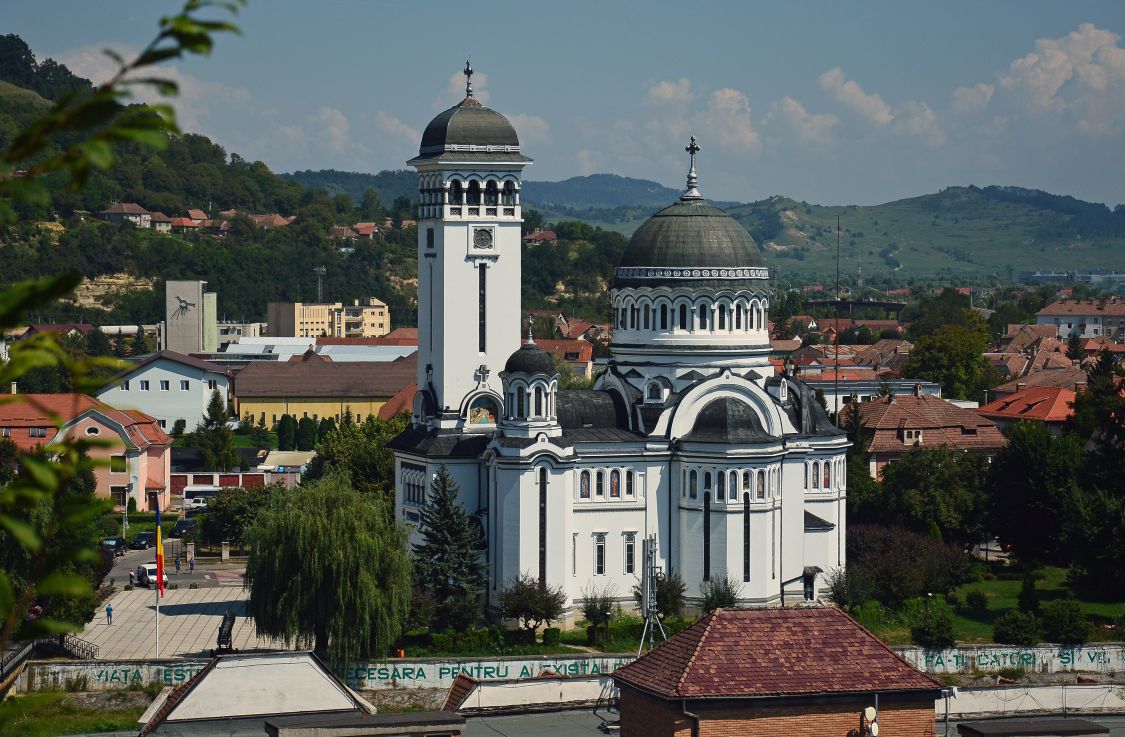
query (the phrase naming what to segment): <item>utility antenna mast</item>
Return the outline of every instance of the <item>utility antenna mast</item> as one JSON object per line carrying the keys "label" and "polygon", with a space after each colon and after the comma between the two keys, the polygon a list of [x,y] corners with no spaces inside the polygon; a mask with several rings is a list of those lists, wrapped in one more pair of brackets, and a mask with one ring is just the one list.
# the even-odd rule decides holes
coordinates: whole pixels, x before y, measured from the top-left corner
{"label": "utility antenna mast", "polygon": [[323,303],[323,292],[322,288],[323,286],[322,282],[323,278],[326,273],[326,268],[323,266],[316,266],[313,270],[317,277],[317,303],[319,304]]}
{"label": "utility antenna mast", "polygon": [[655,635],[658,630],[662,641],[667,639],[660,618],[656,598],[656,585],[664,576],[662,568],[657,565],[657,543],[655,533],[643,539],[642,543],[643,557],[642,580],[642,605],[645,621],[638,650],[638,656],[642,655],[647,644],[649,652],[656,646]]}

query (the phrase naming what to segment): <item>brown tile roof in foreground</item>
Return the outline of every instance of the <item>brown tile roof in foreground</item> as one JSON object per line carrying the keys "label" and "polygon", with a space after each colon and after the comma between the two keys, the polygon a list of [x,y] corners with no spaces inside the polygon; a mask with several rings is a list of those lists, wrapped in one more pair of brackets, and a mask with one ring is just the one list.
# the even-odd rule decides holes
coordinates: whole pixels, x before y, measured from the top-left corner
{"label": "brown tile roof in foreground", "polygon": [[667,699],[747,698],[869,692],[938,691],[942,683],[914,668],[842,611],[829,606],[792,609],[718,609],[644,656],[612,673],[615,681]]}
{"label": "brown tile roof in foreground", "polygon": [[868,435],[866,451],[871,452],[903,452],[908,448],[899,434],[900,430],[925,430],[922,443],[927,446],[947,446],[961,450],[988,451],[1004,447],[1007,442],[994,423],[970,410],[959,407],[938,397],[905,395],[889,397],[860,403],[859,408],[863,428]]}
{"label": "brown tile roof in foreground", "polygon": [[317,359],[288,362],[253,362],[236,375],[234,394],[240,399],[255,397],[392,397],[417,378],[417,353],[396,360],[383,362],[334,362]]}

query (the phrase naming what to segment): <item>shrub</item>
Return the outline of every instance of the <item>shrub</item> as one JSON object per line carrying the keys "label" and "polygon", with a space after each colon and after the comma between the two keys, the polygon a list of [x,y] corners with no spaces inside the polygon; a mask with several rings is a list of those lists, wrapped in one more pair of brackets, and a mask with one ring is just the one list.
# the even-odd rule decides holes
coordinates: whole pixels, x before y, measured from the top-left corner
{"label": "shrub", "polygon": [[137,512],[137,501],[135,497],[129,497],[127,503],[127,509],[130,514]]}
{"label": "shrub", "polygon": [[111,718],[104,718],[93,723],[92,728],[93,732],[110,732],[121,731],[125,729],[129,726],[125,721]]}
{"label": "shrub", "polygon": [[924,605],[918,606],[918,600],[914,600],[913,605],[914,612],[910,629],[912,640],[917,644],[927,649],[941,649],[952,647],[955,643],[954,631],[951,617],[947,607],[940,601],[927,601]]}
{"label": "shrub", "polygon": [[590,625],[587,631],[590,644],[596,645],[604,642],[608,633],[608,626],[615,613],[616,607],[616,592],[612,583],[600,588],[595,585],[582,591],[583,598],[581,607],[583,617]]}
{"label": "shrub", "polygon": [[981,591],[976,590],[966,593],[966,605],[971,611],[978,612],[983,612],[988,610],[988,601],[987,596]]}
{"label": "shrub", "polygon": [[193,582],[191,583],[190,583],[188,588],[191,589],[198,589],[199,587],[197,583]]}
{"label": "shrub", "polygon": [[954,610],[962,609],[963,603],[959,596],[954,592],[945,593],[945,602]]}
{"label": "shrub", "polygon": [[543,644],[546,646],[556,646],[560,644],[561,636],[561,631],[559,628],[551,627],[546,627],[543,632]]}
{"label": "shrub", "polygon": [[707,581],[702,585],[703,600],[702,607],[705,612],[711,612],[719,608],[731,608],[736,606],[742,590],[741,584],[729,576]]}
{"label": "shrub", "polygon": [[1040,638],[1040,629],[1038,620],[1034,614],[1029,612],[1009,611],[998,618],[994,624],[993,633],[993,638],[996,643],[1015,645],[1033,645],[1038,643]]}
{"label": "shrub", "polygon": [[534,631],[541,625],[548,625],[562,615],[566,600],[566,596],[562,589],[549,587],[530,574],[520,574],[511,584],[500,593],[498,599],[504,617],[518,619],[523,628]]}
{"label": "shrub", "polygon": [[1078,602],[1070,599],[1050,602],[1041,606],[1041,618],[1043,637],[1049,642],[1065,644],[1080,644],[1086,642],[1090,634],[1090,625]]}
{"label": "shrub", "polygon": [[[656,579],[654,589],[657,611],[666,618],[681,615],[686,591],[686,586],[679,574],[673,574],[669,576],[663,576]],[[633,591],[634,598],[639,610],[642,603],[642,594],[641,585],[637,584]]]}
{"label": "shrub", "polygon": [[186,429],[186,422],[183,418],[179,418],[174,422],[171,434],[175,437],[183,435]]}
{"label": "shrub", "polygon": [[1035,576],[1030,572],[1024,577],[1018,597],[1018,607],[1020,612],[1029,613],[1037,613],[1040,608],[1039,599],[1035,583]]}
{"label": "shrub", "polygon": [[902,528],[866,524],[849,527],[847,541],[848,568],[845,577],[846,587],[844,593],[853,601],[873,598],[888,606],[896,607],[906,600],[931,593],[944,595],[971,578],[973,570],[971,558],[963,551]]}

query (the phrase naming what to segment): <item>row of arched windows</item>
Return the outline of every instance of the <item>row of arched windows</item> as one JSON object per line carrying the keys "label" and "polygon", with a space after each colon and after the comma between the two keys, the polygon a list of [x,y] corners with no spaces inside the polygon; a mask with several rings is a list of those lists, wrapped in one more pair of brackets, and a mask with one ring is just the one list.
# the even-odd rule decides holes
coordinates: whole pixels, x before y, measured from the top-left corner
{"label": "row of arched windows", "polygon": [[[519,190],[518,180],[507,178],[502,181],[491,178],[482,181],[476,177],[455,177],[446,182],[439,173],[421,177],[419,185],[419,216],[423,218],[434,217],[441,217],[443,207],[447,205],[458,207],[465,205],[472,207],[484,206],[493,207],[500,205],[505,207],[504,215],[515,216],[514,207],[519,204]],[[486,214],[495,215],[500,213],[490,211]],[[470,211],[470,215],[481,214]]]}
{"label": "row of arched windows", "polygon": [[646,298],[636,299],[627,296],[617,300],[615,312],[615,328],[623,330],[637,330],[661,332],[748,332],[766,329],[768,304],[765,299],[739,297],[714,299],[710,297],[682,298],[658,297],[652,300]]}
{"label": "row of arched windows", "polygon": [[628,499],[636,499],[635,471],[627,469],[598,469],[596,470],[582,470],[579,475],[578,496],[580,501],[592,501]]}
{"label": "row of arched windows", "polygon": [[823,490],[842,489],[846,487],[846,467],[844,458],[838,458],[806,463],[805,472],[805,490]]}
{"label": "row of arched windows", "polygon": [[544,381],[532,381],[529,385],[520,381],[511,383],[508,388],[507,409],[508,419],[518,420],[549,419],[555,417],[556,411],[555,405],[557,384]]}
{"label": "row of arched windows", "polygon": [[764,469],[740,469],[736,470],[712,469],[692,469],[683,471],[683,480],[680,497],[688,499],[698,499],[702,493],[708,499],[712,498],[717,502],[722,501],[733,502],[738,500],[740,492],[753,495],[756,500],[779,497],[780,485],[780,466],[772,466]]}

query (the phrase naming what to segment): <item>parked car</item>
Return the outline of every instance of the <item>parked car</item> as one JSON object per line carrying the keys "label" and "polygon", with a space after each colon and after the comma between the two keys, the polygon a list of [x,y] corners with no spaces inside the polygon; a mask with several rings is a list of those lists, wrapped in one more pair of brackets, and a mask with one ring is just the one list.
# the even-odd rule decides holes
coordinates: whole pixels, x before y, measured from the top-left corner
{"label": "parked car", "polygon": [[155,532],[138,532],[133,539],[129,547],[132,549],[137,549],[146,550],[156,545],[156,536]]}
{"label": "parked car", "polygon": [[[143,586],[147,588],[151,588],[156,579],[157,567],[155,561],[137,566],[135,574],[138,586]],[[168,586],[168,580],[167,573],[164,571],[163,578],[164,585]]]}
{"label": "parked car", "polygon": [[171,530],[170,537],[177,538],[181,538],[188,534],[198,531],[199,525],[198,519],[192,518],[185,518],[177,521]]}
{"label": "parked car", "polygon": [[120,557],[125,555],[127,548],[125,541],[123,537],[118,536],[104,539],[102,542],[102,546],[112,552],[115,557]]}

